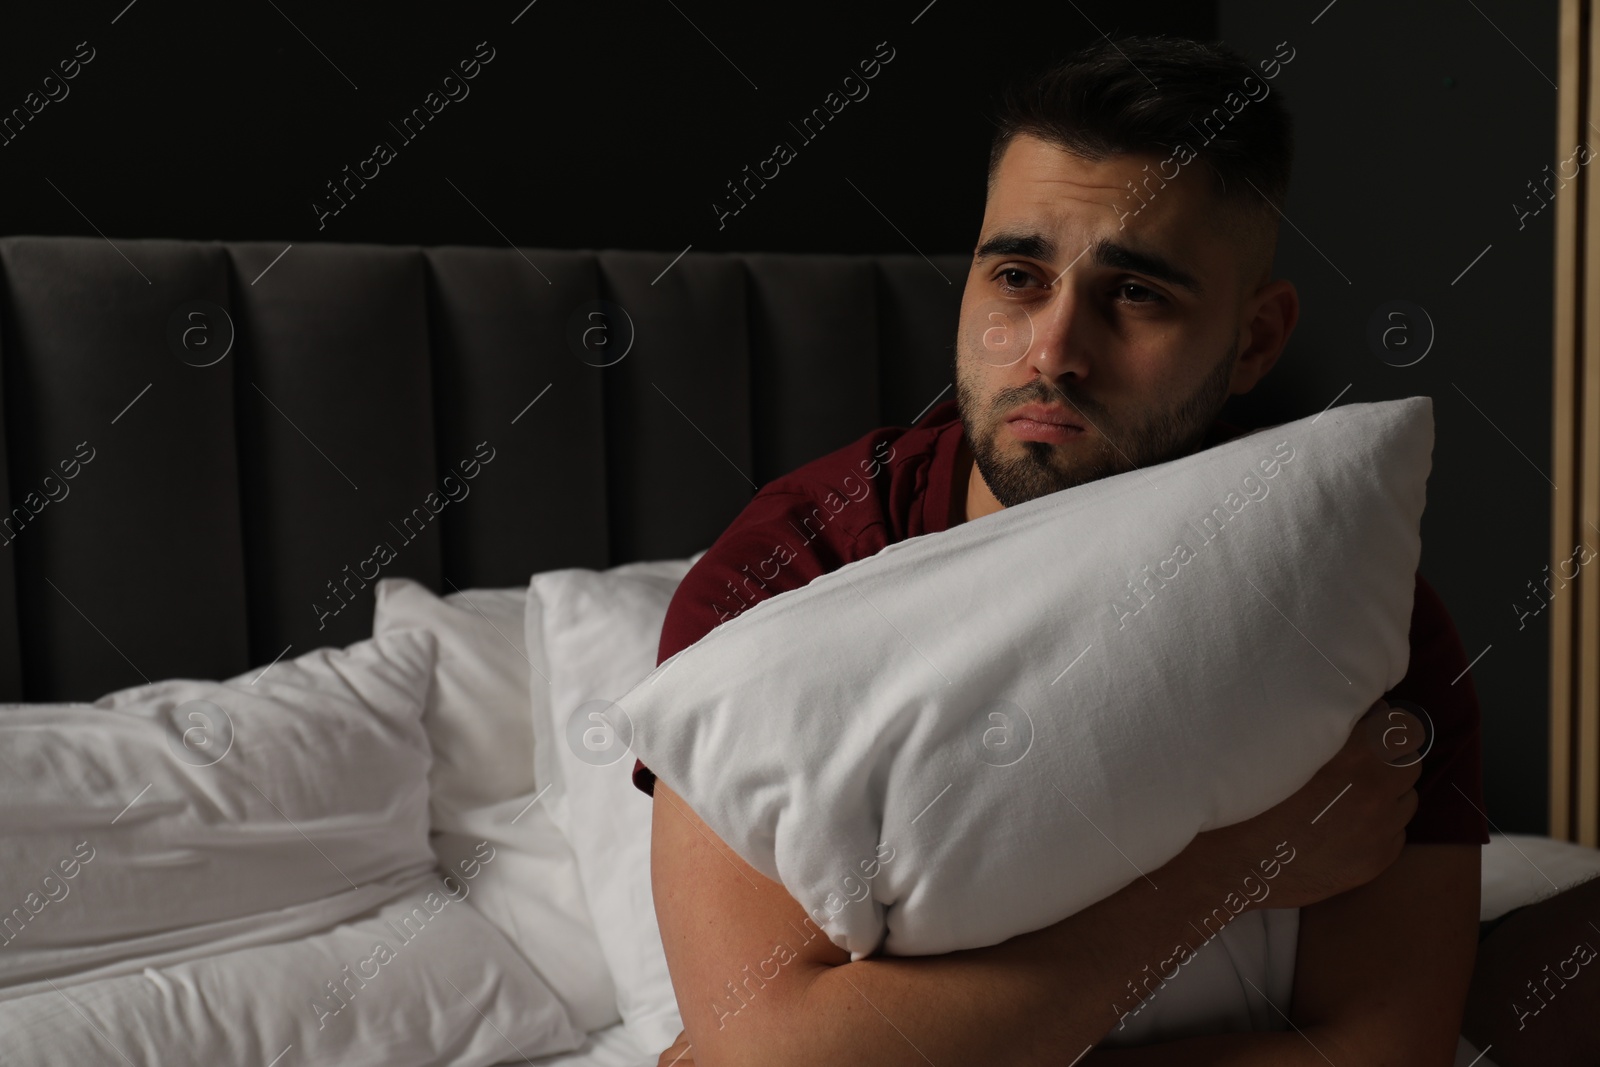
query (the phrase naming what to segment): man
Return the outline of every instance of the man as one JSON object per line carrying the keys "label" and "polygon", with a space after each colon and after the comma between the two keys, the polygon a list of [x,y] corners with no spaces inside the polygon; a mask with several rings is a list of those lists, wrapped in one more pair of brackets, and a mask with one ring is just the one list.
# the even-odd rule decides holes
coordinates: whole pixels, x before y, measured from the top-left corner
{"label": "man", "polygon": [[[1452,1064],[1476,948],[1480,845],[1488,841],[1481,801],[1478,707],[1461,644],[1441,603],[1418,575],[1408,676],[1385,698],[1421,705],[1435,729],[1422,760],[1422,723],[1380,701],[1375,709],[1406,724],[1411,736],[1383,758],[1359,724],[1344,749],[1293,797],[1252,820],[1199,835],[1151,884],[1143,879],[1060,923],[988,948],[939,956],[856,960],[823,938],[810,938],[759,991],[731,1001],[727,981],[806,923],[806,913],[782,888],[745,865],[665,784],[637,765],[634,780],[654,797],[652,873],[658,920],[686,1032],[662,1064],[1273,1064]],[[955,349],[956,395],[911,429],[883,428],[766,486],[686,577],[667,613],[658,657],[663,660],[750,605],[906,537],[930,533],[1084,482],[1174,458],[1242,432],[1216,419],[1226,397],[1247,392],[1274,366],[1299,316],[1294,285],[1269,275],[1290,166],[1290,120],[1268,83],[1293,52],[1254,68],[1223,47],[1169,39],[1131,39],[1094,47],[1005,99],[993,148],[985,216],[965,288]],[[1302,908],[1294,989],[1283,1032],[1222,1033],[1132,1049],[1089,1050],[1113,1028],[1130,978],[1170,951],[1247,867],[1292,836],[1299,856],[1275,881],[1271,906]],[[1313,819],[1338,797],[1338,818]]]}

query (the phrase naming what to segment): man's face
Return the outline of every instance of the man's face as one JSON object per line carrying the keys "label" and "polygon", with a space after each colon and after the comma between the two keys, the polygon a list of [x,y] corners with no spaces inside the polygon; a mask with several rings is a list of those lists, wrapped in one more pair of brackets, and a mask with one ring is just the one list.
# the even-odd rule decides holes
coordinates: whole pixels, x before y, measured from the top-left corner
{"label": "man's face", "polygon": [[[994,498],[1003,506],[1186,454],[1198,445],[1229,393],[1250,388],[1235,381],[1235,356],[1249,332],[1241,332],[1246,244],[1229,233],[1202,161],[1192,161],[1161,187],[1158,156],[1117,156],[1092,163],[1026,134],[1010,143],[997,170],[963,297],[956,353],[957,402],[978,473]],[[1022,406],[1041,405],[1043,418],[1065,420],[1071,428],[1012,420]],[[1126,185],[1131,179],[1145,198],[1141,202]]]}

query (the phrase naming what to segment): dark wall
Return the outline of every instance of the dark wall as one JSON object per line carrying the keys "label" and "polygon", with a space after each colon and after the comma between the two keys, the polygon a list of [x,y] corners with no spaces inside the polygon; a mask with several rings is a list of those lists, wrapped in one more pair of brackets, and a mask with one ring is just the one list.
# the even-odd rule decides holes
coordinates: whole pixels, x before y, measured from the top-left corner
{"label": "dark wall", "polygon": [[[1284,359],[1296,363],[1294,409],[1316,411],[1349,386],[1339,403],[1422,395],[1433,397],[1437,439],[1423,528],[1422,573],[1440,594],[1457,624],[1471,669],[1484,714],[1485,796],[1490,819],[1506,832],[1543,832],[1547,826],[1548,611],[1521,619],[1513,604],[1537,607],[1526,583],[1543,579],[1550,554],[1553,209],[1519,217],[1535,203],[1527,186],[1572,154],[1555,146],[1557,4],[1552,0],[1411,0],[1401,5],[1370,0],[1285,4],[1256,0],[1221,0],[1218,33],[1249,54],[1265,55],[1287,39],[1297,56],[1276,81],[1296,118],[1299,150],[1277,256],[1277,272],[1297,282],[1304,314]],[[1390,365],[1368,341],[1369,324],[1393,300],[1421,307],[1436,333],[1432,348],[1413,366]],[[1428,325],[1412,310],[1380,327],[1400,326],[1390,337],[1393,362],[1405,363],[1423,351]],[[1249,399],[1266,406],[1283,402],[1282,383],[1269,376]]]}
{"label": "dark wall", "polygon": [[[1039,66],[1106,31],[1221,35],[1254,58],[1288,40],[1296,55],[1275,82],[1298,117],[1300,152],[1277,263],[1301,287],[1305,316],[1286,356],[1298,369],[1270,377],[1232,413],[1242,421],[1274,421],[1346,402],[1425,394],[1435,398],[1438,435],[1421,567],[1453,613],[1469,655],[1484,711],[1489,815],[1505,831],[1545,828],[1548,624],[1541,613],[1520,629],[1513,607],[1548,561],[1552,211],[1519,221],[1511,207],[1554,162],[1554,0],[1265,2],[1259,1],[1043,4],[1013,20],[967,0],[812,4],[760,16],[741,3],[671,0],[633,5],[513,0],[493,5],[315,5],[299,0],[221,6],[156,0],[102,0],[0,15],[0,115],[10,112],[85,41],[94,58],[0,150],[0,232],[305,242],[320,241],[717,251],[970,252],[981,216],[989,95],[1011,71]],[[1367,340],[1373,316],[1400,299],[1425,310],[1438,335],[1424,360],[1391,367]],[[409,140],[393,128],[482,43],[494,57]],[[879,50],[894,57],[809,141],[793,128]],[[766,160],[781,139],[797,153],[739,214],[718,220],[729,182]],[[336,215],[325,184],[364,164],[380,140],[395,152]],[[1414,309],[1402,332],[1418,350],[1426,327]]]}
{"label": "dark wall", "polygon": [[[910,0],[871,6],[837,0],[772,11],[721,0],[655,0],[634,4],[512,0],[491,4],[314,4],[299,0],[220,5],[154,0],[98,0],[0,15],[0,113],[15,107],[85,40],[95,56],[0,154],[0,233],[403,243],[516,244],[527,247],[819,251],[842,253],[970,251],[981,216],[987,97],[1008,69],[1039,63],[1098,36],[1092,27],[1208,35],[1213,25],[1211,6],[1167,0],[1130,7],[1096,0],[1033,9],[1024,32],[994,26],[992,13],[961,0]],[[394,129],[481,41],[494,57],[408,141]],[[725,185],[769,158],[780,140],[796,152],[740,214],[721,220],[712,203],[732,202]],[[806,141],[794,128],[880,49],[892,59]],[[395,153],[337,215],[321,218],[313,203],[330,201],[324,184],[359,170],[381,140]]]}

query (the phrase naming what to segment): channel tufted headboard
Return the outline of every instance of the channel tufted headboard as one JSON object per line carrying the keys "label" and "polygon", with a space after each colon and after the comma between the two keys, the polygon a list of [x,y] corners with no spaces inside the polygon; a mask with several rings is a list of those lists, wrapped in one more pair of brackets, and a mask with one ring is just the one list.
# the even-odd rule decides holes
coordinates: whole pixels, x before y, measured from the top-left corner
{"label": "channel tufted headboard", "polygon": [[85,701],[117,688],[173,676],[220,678],[322,645],[344,645],[371,634],[372,576],[412,576],[438,591],[522,584],[537,570],[687,555],[710,544],[761,484],[882,424],[908,424],[948,391],[954,328],[969,258],[557,251],[535,249],[195,242],[19,236],[0,239],[0,499],[0,701]]}

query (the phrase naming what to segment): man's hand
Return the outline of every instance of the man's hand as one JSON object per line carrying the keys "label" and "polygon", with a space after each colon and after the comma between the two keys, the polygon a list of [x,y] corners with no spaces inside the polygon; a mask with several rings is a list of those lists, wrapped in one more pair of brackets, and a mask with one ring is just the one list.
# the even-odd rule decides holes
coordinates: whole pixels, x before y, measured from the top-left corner
{"label": "man's hand", "polygon": [[1423,724],[1408,712],[1390,706],[1380,699],[1353,728],[1344,746],[1305,786],[1277,805],[1251,819],[1197,835],[1184,859],[1214,871],[1234,870],[1259,876],[1258,865],[1272,860],[1279,845],[1287,842],[1295,859],[1281,864],[1272,884],[1272,908],[1305,907],[1370,882],[1397,860],[1405,844],[1405,828],[1419,804],[1414,786],[1420,774],[1420,758],[1415,754],[1425,741]]}
{"label": "man's hand", "polygon": [[1243,874],[1285,840],[1296,849],[1294,861],[1279,865],[1270,898],[1251,899],[1244,907],[1301,907],[1292,1003],[1274,1006],[1292,1021],[1293,1032],[1221,1034],[1090,1053],[1083,1065],[1185,1065],[1393,1064],[1445,1066],[1452,1062],[1476,943],[1480,872],[1477,844],[1406,844],[1392,863],[1390,854],[1414,808],[1420,724],[1413,716],[1380,702],[1353,730],[1348,743],[1300,792],[1254,819],[1199,835],[1177,862],[1198,873],[1219,862]]}

